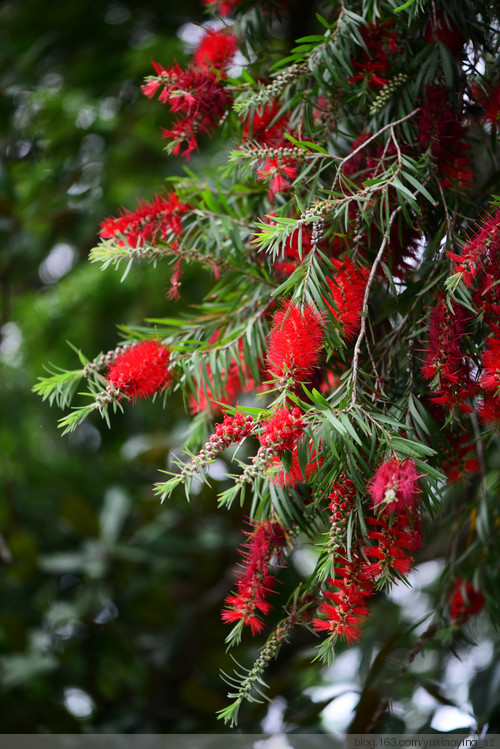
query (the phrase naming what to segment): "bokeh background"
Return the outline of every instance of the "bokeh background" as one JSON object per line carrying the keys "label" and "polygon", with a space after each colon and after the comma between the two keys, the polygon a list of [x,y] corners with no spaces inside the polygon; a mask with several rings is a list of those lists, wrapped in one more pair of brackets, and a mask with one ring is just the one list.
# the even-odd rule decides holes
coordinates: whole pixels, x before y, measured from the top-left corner
{"label": "bokeh background", "polygon": [[[49,362],[58,367],[78,368],[78,360],[68,341],[90,358],[117,345],[119,324],[138,325],[145,319],[176,315],[202,298],[208,279],[200,270],[185,272],[180,303],[167,301],[169,267],[136,266],[123,282],[119,274],[87,263],[101,220],[161,190],[167,177],[182,174],[183,164],[165,155],[159,129],[168,125],[166,110],[142,96],[139,87],[153,59],[165,65],[186,60],[196,27],[207,18],[193,0],[158,0],[109,4],[86,0],[62,4],[7,0],[0,7],[0,330],[0,722],[2,733],[211,733],[231,730],[215,720],[215,712],[225,706],[227,689],[218,672],[235,666],[223,643],[227,632],[219,617],[223,598],[231,590],[243,518],[242,511],[217,512],[214,492],[203,485],[189,505],[182,495],[162,506],[151,491],[158,472],[182,446],[190,421],[180,400],[170,399],[165,410],[146,402],[113,417],[112,430],[97,420],[86,422],[70,436],[62,437],[56,426],[59,413],[30,392]],[[466,632],[476,646],[463,639],[455,644],[459,660],[436,647],[416,662],[412,673],[401,677],[397,667],[411,642],[411,627],[432,610],[447,532],[435,531],[430,562],[423,557],[413,577],[414,590],[398,589],[376,604],[370,628],[360,647],[342,651],[329,669],[311,665],[316,639],[305,631],[296,635],[270,670],[269,683],[275,705],[250,705],[242,710],[240,730],[254,733],[283,729],[310,732],[364,731],[375,702],[397,682],[393,715],[385,719],[384,730],[445,731],[474,725],[479,717],[500,733],[499,666],[489,622],[482,616]],[[212,140],[190,161],[190,168],[205,176],[223,157],[229,145]],[[308,546],[295,553],[275,601],[286,600],[288,578],[310,574],[315,554]],[[260,643],[248,636],[235,656],[249,667]],[[224,465],[214,466],[213,483],[220,491]]]}

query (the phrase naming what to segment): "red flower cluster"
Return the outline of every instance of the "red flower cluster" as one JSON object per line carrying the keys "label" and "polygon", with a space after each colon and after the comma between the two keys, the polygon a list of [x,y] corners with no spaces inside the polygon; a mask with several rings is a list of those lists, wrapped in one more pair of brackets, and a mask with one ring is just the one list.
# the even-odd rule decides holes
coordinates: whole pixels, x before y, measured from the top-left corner
{"label": "red flower cluster", "polygon": [[[367,133],[362,133],[352,144],[350,153],[340,171],[362,189],[362,183],[366,180],[374,178],[383,171],[385,159],[392,160],[397,156],[394,144],[390,142],[385,144],[376,140],[372,140],[368,143],[371,136]],[[395,277],[404,278],[412,267],[412,262],[416,256],[418,246],[419,230],[410,226],[405,222],[394,222],[391,229],[387,249],[384,254],[383,259]],[[368,231],[359,240],[359,248],[361,256],[369,256],[374,246],[380,245],[382,238],[382,234],[374,222]],[[359,216],[359,210],[353,200],[349,207],[349,218],[353,225],[357,224]],[[337,256],[350,248],[348,242],[336,237],[335,243]],[[397,196],[395,190],[389,190],[391,212],[397,206]],[[348,183],[343,190],[353,189]]]}
{"label": "red flower cluster", "polygon": [[181,216],[189,210],[188,204],[180,203],[175,193],[170,193],[166,196],[155,195],[150,204],[145,201],[139,203],[135,211],[123,210],[120,216],[108,218],[101,223],[100,236],[104,239],[117,239],[119,245],[123,246],[127,242],[130,247],[134,248],[149,243],[154,244],[160,239],[165,240],[170,233],[177,237],[182,233]]}
{"label": "red flower cluster", "polygon": [[304,472],[301,468],[298,457],[297,445],[295,445],[292,454],[292,463],[290,467],[285,468],[281,462],[279,456],[274,456],[274,463],[279,464],[279,469],[277,474],[273,476],[273,482],[282,487],[294,487],[300,482],[306,482],[308,478],[316,473],[322,461],[321,457],[317,458],[316,454],[314,450],[309,455]]}
{"label": "red flower cluster", "polygon": [[342,566],[335,566],[336,579],[329,579],[329,584],[337,588],[336,593],[329,590],[324,591],[324,596],[326,600],[321,603],[319,611],[326,619],[314,619],[313,626],[316,631],[327,631],[332,638],[343,638],[349,645],[358,640],[362,633],[361,624],[369,613],[365,600],[373,594],[374,590],[373,585],[364,569],[366,564],[362,555],[354,553],[351,549],[351,561],[346,558],[341,559]]}
{"label": "red flower cluster", "polygon": [[282,157],[271,157],[265,159],[262,165],[257,171],[257,178],[262,181],[269,180],[269,198],[272,203],[275,193],[287,192],[291,187],[292,181],[297,177],[298,173],[296,162],[288,158]]}
{"label": "red flower cluster", "polygon": [[358,334],[361,324],[360,314],[363,306],[364,296],[369,275],[369,269],[365,267],[356,268],[350,259],[346,257],[343,261],[334,258],[332,262],[337,271],[336,275],[327,281],[331,296],[323,297],[333,316],[338,323],[346,340],[351,340]]}
{"label": "red flower cluster", "polygon": [[361,72],[349,79],[350,84],[366,79],[370,88],[384,87],[388,79],[380,75],[389,71],[391,63],[390,57],[400,52],[397,43],[397,34],[388,30],[393,26],[393,20],[377,25],[371,24],[362,28],[361,32],[367,51],[362,49],[359,60],[353,60],[353,66]]}
{"label": "red flower cluster", "polygon": [[303,434],[306,423],[302,417],[302,412],[296,407],[291,411],[284,407],[274,412],[270,419],[264,425],[264,430],[260,437],[261,446],[272,448],[274,452],[279,454],[285,450],[293,450],[297,441]]}
{"label": "red flower cluster", "polygon": [[187,160],[197,148],[197,136],[201,134],[210,134],[217,127],[231,103],[231,98],[222,85],[224,77],[223,71],[208,68],[205,64],[200,68],[192,65],[184,70],[177,64],[166,69],[153,61],[157,75],[150,78],[142,88],[143,93],[151,98],[160,90],[159,101],[168,104],[172,112],[180,116],[172,128],[163,130],[163,137],[172,139],[169,149],[176,155],[182,154]]}
{"label": "red flower cluster", "polygon": [[480,467],[472,437],[468,433],[463,433],[458,436],[454,434],[444,434],[445,441],[449,435],[449,439],[447,441],[450,449],[443,448],[444,460],[442,468],[448,479],[452,483],[471,475],[479,472]]}
{"label": "red flower cluster", "polygon": [[251,434],[254,426],[252,417],[249,415],[245,416],[240,413],[236,413],[234,417],[228,416],[224,418],[223,422],[216,424],[215,429],[215,433],[209,438],[209,442],[218,446],[221,451],[232,444],[238,443],[243,439]]}
{"label": "red flower cluster", "polygon": [[323,344],[324,332],[321,319],[315,310],[310,305],[306,305],[302,311],[292,300],[288,300],[284,305],[274,316],[269,338],[267,361],[269,371],[278,377],[284,379],[291,377],[295,383],[299,383],[308,381],[318,363],[321,349]]}
{"label": "red flower cluster", "polygon": [[214,68],[222,70],[230,66],[237,49],[237,41],[235,36],[231,33],[224,31],[208,30],[202,38],[194,54],[193,60],[196,66],[200,68]]}
{"label": "red flower cluster", "polygon": [[403,578],[407,575],[413,564],[413,558],[408,552],[417,550],[421,544],[421,537],[416,523],[412,526],[408,515],[404,513],[387,519],[381,516],[374,518],[366,518],[370,528],[368,532],[368,538],[378,544],[364,547],[364,554],[375,561],[364,566],[364,573],[370,578],[382,581],[389,581],[395,576]]}
{"label": "red flower cluster", "polygon": [[451,592],[449,606],[450,618],[453,624],[464,624],[470,617],[479,613],[484,606],[484,597],[481,592],[474,587],[471,582],[466,582],[463,578],[459,578],[456,582]]}
{"label": "red flower cluster", "polygon": [[292,181],[296,178],[298,173],[296,160],[291,157],[289,151],[293,148],[290,141],[284,138],[284,133],[288,126],[288,116],[279,114],[279,106],[274,102],[265,107],[260,114],[256,112],[244,124],[242,136],[243,143],[249,139],[256,142],[259,147],[269,147],[275,149],[286,149],[287,153],[280,155],[273,155],[263,159],[257,173],[257,178],[263,181],[270,180],[269,196],[272,201],[276,193],[285,192],[290,189]]}
{"label": "red flower cluster", "polygon": [[431,147],[431,151],[436,160],[437,167],[442,176],[440,181],[444,189],[451,186],[461,190],[468,189],[473,179],[472,164],[469,145],[465,142],[464,138],[466,131],[462,123],[457,118],[449,99],[449,92],[444,85],[435,85],[427,87],[425,98],[421,105],[418,121],[419,135],[419,144],[422,148]]}
{"label": "red flower cluster", "polygon": [[491,123],[493,132],[496,132],[500,118],[500,82],[495,86],[484,89],[480,88],[477,86],[473,86],[473,93],[477,101],[483,109],[480,119],[487,122]]}
{"label": "red flower cluster", "polygon": [[474,301],[479,310],[484,312],[486,324],[493,324],[497,321],[500,311],[500,208],[477,229],[475,235],[464,246],[460,254],[449,252],[448,255],[454,263],[452,268],[453,272],[462,274],[462,280],[466,287],[471,289]]}
{"label": "red flower cluster", "polygon": [[464,36],[451,17],[438,11],[431,19],[425,32],[425,40],[428,44],[434,41],[439,41],[446,45],[456,57],[460,55],[465,41]]}
{"label": "red flower cluster", "polygon": [[421,369],[425,378],[430,381],[435,391],[433,398],[433,402],[452,407],[458,407],[466,412],[471,410],[465,401],[475,395],[477,388],[472,378],[470,361],[464,354],[463,340],[467,333],[467,322],[465,310],[460,305],[454,312],[450,311],[445,299],[440,299],[430,313],[429,328],[429,337],[425,362]]}
{"label": "red flower cluster", "polygon": [[108,381],[117,388],[134,403],[139,399],[148,398],[170,386],[172,375],[168,367],[170,359],[170,352],[167,347],[152,340],[145,340],[128,348],[122,353],[117,356],[109,368],[106,376]]}
{"label": "red flower cluster", "polygon": [[238,579],[236,585],[236,592],[226,597],[225,602],[228,608],[223,610],[222,619],[227,623],[241,622],[245,625],[249,625],[253,635],[261,631],[264,625],[263,621],[259,618],[258,613],[267,614],[271,607],[265,596],[274,589],[275,579],[269,571],[275,557],[279,558],[286,543],[285,535],[280,524],[266,520],[255,526],[255,530],[248,534],[249,538],[246,544],[246,548],[242,553],[244,560],[243,572]]}
{"label": "red flower cluster", "polygon": [[415,507],[419,493],[419,488],[418,484],[419,476],[416,469],[415,461],[409,458],[401,461],[397,458],[392,458],[384,463],[379,467],[369,483],[369,488],[373,502],[373,506],[376,511],[383,511],[388,513],[401,512]]}
{"label": "red flower cluster", "polygon": [[345,545],[345,535],[350,514],[355,505],[357,493],[354,483],[343,474],[342,474],[334,485],[328,498],[330,501],[328,506],[332,514],[329,519],[330,524],[329,536],[333,545],[332,552],[337,548],[343,548]]}

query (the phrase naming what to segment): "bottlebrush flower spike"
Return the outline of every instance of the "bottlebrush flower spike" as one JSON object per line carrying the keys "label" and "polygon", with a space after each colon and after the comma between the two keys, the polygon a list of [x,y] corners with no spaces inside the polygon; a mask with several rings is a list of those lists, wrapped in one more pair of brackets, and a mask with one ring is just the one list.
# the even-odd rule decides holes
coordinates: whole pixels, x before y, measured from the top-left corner
{"label": "bottlebrush flower spike", "polygon": [[434,402],[453,407],[457,407],[465,411],[471,410],[465,401],[475,395],[478,387],[472,378],[470,361],[464,355],[463,340],[467,333],[467,322],[465,308],[457,307],[455,311],[451,312],[445,299],[440,299],[430,313],[429,326],[429,335],[426,358],[422,370],[423,376],[431,382],[436,391],[432,398]]}
{"label": "bottlebrush flower spike", "polygon": [[265,625],[257,613],[267,614],[272,606],[265,600],[269,592],[273,590],[275,585],[275,579],[270,570],[274,558],[280,559],[282,551],[286,543],[286,539],[283,529],[279,523],[266,520],[258,525],[254,525],[255,530],[247,534],[249,538],[245,545],[246,549],[242,553],[244,560],[243,572],[237,580],[235,593],[228,596],[225,601],[228,607],[222,611],[222,620],[231,623],[238,622],[250,626],[253,636],[261,631]]}
{"label": "bottlebrush flower spike", "polygon": [[117,239],[118,246],[123,246],[126,240],[130,247],[134,248],[149,243],[154,244],[160,239],[165,240],[170,233],[177,237],[182,233],[181,217],[190,209],[187,203],[180,203],[175,193],[170,193],[166,196],[155,195],[151,203],[144,201],[139,202],[135,211],[123,210],[120,216],[107,218],[102,223],[99,233],[102,239]]}
{"label": "bottlebrush flower spike", "polygon": [[303,434],[306,423],[302,417],[302,412],[296,407],[291,411],[284,407],[275,412],[265,424],[263,433],[260,436],[261,445],[266,448],[272,448],[277,455],[285,450],[293,450],[297,441]]}
{"label": "bottlebrush flower spike", "polygon": [[380,582],[391,582],[394,576],[405,577],[413,565],[413,558],[410,552],[420,548],[421,538],[419,530],[419,516],[414,514],[413,527],[407,514],[403,513],[388,520],[382,516],[375,518],[366,518],[370,528],[368,532],[368,538],[377,542],[376,545],[366,546],[363,555],[376,561],[365,565],[364,570],[366,575]]}
{"label": "bottlebrush flower spike", "polygon": [[268,370],[281,379],[293,378],[294,383],[308,382],[318,363],[321,349],[323,344],[324,332],[321,319],[316,311],[310,305],[306,305],[303,311],[290,299],[274,316],[269,338],[267,357]]}
{"label": "bottlebrush flower spike", "polygon": [[289,120],[286,114],[279,115],[280,107],[275,101],[260,110],[256,110],[245,122],[243,128],[242,137],[243,142],[250,140],[256,141],[261,146],[279,147],[283,145],[290,148],[290,142],[284,139],[284,133],[288,127]]}
{"label": "bottlebrush flower spike", "polygon": [[451,592],[450,597],[449,609],[451,622],[455,624],[464,624],[471,616],[476,615],[481,611],[484,606],[484,597],[482,593],[473,586],[471,582],[466,582],[463,578],[459,578],[456,582]]}
{"label": "bottlebrush flower spike", "polygon": [[483,423],[490,424],[496,428],[500,427],[500,398],[486,394],[480,403],[478,410],[478,417]]}
{"label": "bottlebrush flower spike", "polygon": [[208,30],[202,38],[194,54],[193,59],[196,66],[202,68],[214,68],[223,69],[229,67],[233,59],[237,49],[237,43],[235,35],[228,32],[217,30]]}
{"label": "bottlebrush flower spike", "polygon": [[402,461],[397,458],[392,458],[384,463],[379,467],[369,483],[369,489],[375,510],[382,510],[389,513],[398,512],[414,508],[420,492],[418,484],[419,477],[414,460],[409,458]]}
{"label": "bottlebrush flower spike", "polygon": [[281,462],[279,457],[275,456],[273,462],[278,466],[278,472],[272,478],[273,482],[282,487],[294,487],[300,482],[306,482],[310,476],[314,475],[318,471],[319,467],[323,461],[323,457],[317,457],[311,442],[310,447],[311,450],[304,473],[302,470],[299,463],[297,445],[294,446],[292,453],[292,463],[289,468],[285,468]]}
{"label": "bottlebrush flower spike", "polygon": [[161,89],[158,100],[169,105],[172,112],[180,117],[170,129],[163,129],[163,137],[173,139],[168,148],[175,155],[182,154],[187,160],[197,147],[197,135],[202,134],[211,134],[214,129],[219,126],[221,120],[231,103],[231,97],[223,87],[224,72],[220,70],[213,70],[192,65],[184,70],[177,64],[166,69],[153,62],[158,77],[150,77],[142,87],[142,93],[151,98]]}
{"label": "bottlebrush flower spike", "polygon": [[285,192],[291,189],[291,183],[297,176],[298,172],[295,161],[287,158],[267,158],[262,165],[257,171],[257,179],[263,181],[270,180],[269,195],[270,202],[272,202],[275,194]]}
{"label": "bottlebrush flower spike", "polygon": [[500,338],[495,337],[499,335],[500,331],[496,330],[494,337],[490,338],[486,342],[486,347],[482,362],[483,369],[480,381],[480,385],[484,390],[489,391],[494,395],[498,395],[500,388]]}
{"label": "bottlebrush flower spike", "polygon": [[172,374],[168,367],[170,359],[170,350],[165,346],[153,340],[146,340],[128,348],[115,358],[106,375],[107,380],[135,403],[139,399],[148,398],[171,386]]}
{"label": "bottlebrush flower spike", "polygon": [[326,618],[313,620],[313,626],[316,631],[326,631],[333,639],[342,638],[349,644],[356,642],[362,634],[361,624],[369,613],[365,600],[373,594],[373,585],[364,572],[365,559],[352,548],[351,553],[351,560],[341,559],[342,566],[335,567],[336,578],[328,580],[329,584],[336,587],[339,591],[333,592],[328,590],[324,592],[325,600],[321,603],[319,611]]}
{"label": "bottlebrush flower spike", "polygon": [[363,307],[364,296],[369,275],[369,270],[365,267],[356,268],[348,257],[343,260],[335,259],[332,262],[337,271],[336,275],[331,279],[327,279],[330,294],[323,298],[325,302],[342,329],[343,335],[348,341],[353,339],[359,332],[361,325],[361,319],[360,314]]}

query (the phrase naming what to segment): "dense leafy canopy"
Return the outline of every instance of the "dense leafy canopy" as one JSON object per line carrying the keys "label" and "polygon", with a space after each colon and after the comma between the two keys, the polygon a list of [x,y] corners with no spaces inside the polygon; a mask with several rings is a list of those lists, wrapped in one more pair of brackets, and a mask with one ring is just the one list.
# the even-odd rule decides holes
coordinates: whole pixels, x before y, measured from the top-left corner
{"label": "dense leafy canopy", "polygon": [[[183,176],[170,177],[165,191],[159,191],[155,158],[126,178],[131,194],[120,214],[121,196],[110,210],[119,178],[106,154],[121,153],[123,130],[111,127],[107,98],[78,108],[76,127],[100,126],[67,179],[75,238],[99,205],[100,239],[89,255],[95,265],[79,268],[52,293],[25,302],[26,338],[53,332],[77,343],[72,370],[62,360],[34,389],[66,412],[60,421],[64,434],[68,474],[52,436],[48,450],[29,423],[29,438],[54,491],[78,463],[59,500],[60,514],[70,524],[71,552],[39,555],[31,535],[19,539],[6,518],[10,552],[20,547],[29,562],[28,582],[50,581],[36,598],[38,608],[17,647],[23,656],[4,656],[12,675],[4,687],[28,690],[23,670],[54,675],[70,721],[72,697],[87,698],[89,720],[101,731],[200,730],[240,721],[242,728],[257,728],[267,709],[262,699],[282,696],[284,725],[322,731],[320,680],[344,683],[356,695],[349,731],[427,730],[444,726],[440,706],[454,707],[463,725],[498,725],[499,699],[493,694],[498,644],[490,624],[498,617],[499,280],[500,278],[498,14],[494,4],[386,2],[300,4],[223,0],[209,6],[223,20],[203,31],[192,59],[173,62],[151,41],[154,71],[141,87],[145,98],[127,104],[137,118],[135,140],[148,150],[161,140],[141,124],[154,112],[161,119],[169,162],[179,175],[182,158],[190,162]],[[24,114],[27,134],[15,142],[25,202],[18,213],[27,214],[40,178],[23,172],[24,162],[36,142],[42,150],[36,162],[46,180],[43,151],[47,140],[32,132],[40,118]],[[23,106],[70,109],[64,80],[39,82]],[[471,628],[483,643],[480,672],[471,671],[470,685],[451,681],[453,650],[472,660]],[[59,238],[47,235],[46,205],[27,226],[43,245]],[[235,528],[247,523],[243,562],[233,578]],[[230,624],[229,646],[239,645],[236,671],[223,647],[223,628]],[[230,704],[217,680],[220,666],[230,686]],[[23,268],[22,243],[13,243],[15,264]],[[122,341],[112,340],[109,325],[121,322]],[[42,493],[46,516],[53,514],[53,498]],[[121,698],[133,699],[134,709],[120,710]],[[117,463],[116,440],[128,433]],[[18,633],[18,613],[4,630]],[[209,484],[217,484],[218,512]],[[155,482],[161,507],[148,488]],[[67,319],[77,305],[78,323]],[[113,428],[103,432],[98,415]]]}

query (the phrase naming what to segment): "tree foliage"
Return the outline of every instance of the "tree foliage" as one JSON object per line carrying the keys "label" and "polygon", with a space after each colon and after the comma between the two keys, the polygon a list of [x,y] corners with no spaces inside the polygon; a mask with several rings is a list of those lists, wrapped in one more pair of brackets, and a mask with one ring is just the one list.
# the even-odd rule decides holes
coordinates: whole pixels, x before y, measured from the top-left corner
{"label": "tree foliage", "polygon": [[[302,638],[315,660],[331,664],[336,652],[370,637],[372,610],[391,610],[391,590],[409,582],[417,561],[439,560],[440,572],[428,613],[405,629],[399,627],[367,671],[352,729],[378,730],[397,691],[422,683],[436,701],[451,701],[411,666],[418,653],[454,647],[470,620],[485,607],[493,621],[498,618],[498,440],[500,375],[499,342],[500,217],[497,125],[500,108],[498,68],[498,14],[493,3],[318,2],[309,33],[286,50],[286,30],[295,27],[299,10],[284,3],[221,1],[209,5],[221,22],[205,31],[190,61],[184,65],[156,60],[142,88],[152,111],[164,110],[166,152],[189,162],[207,136],[218,139],[213,164],[170,178],[163,194],[151,195],[104,220],[90,259],[111,273],[114,265],[126,277],[135,263],[170,269],[169,301],[181,299],[188,285],[183,276],[192,265],[202,268],[206,294],[194,307],[121,326],[122,342],[97,356],[79,352],[74,370],[56,370],[40,380],[34,391],[66,410],[59,425],[71,435],[96,411],[112,428],[116,410],[127,413],[139,397],[153,397],[152,411],[161,422],[180,397],[192,421],[182,457],[176,449],[154,488],[161,501],[176,502],[210,481],[216,466],[229,464],[218,506],[250,522],[238,576],[225,600],[222,617],[231,626],[227,645],[238,645],[249,631],[263,644],[253,665],[226,672],[230,702],[218,715],[234,726],[248,703],[266,699],[266,670],[293,637]],[[292,568],[298,550],[313,564],[309,575]],[[392,676],[385,667],[399,647],[406,649]],[[477,725],[495,719],[496,702],[487,716],[474,704]],[[286,590],[273,600],[272,591],[284,573]],[[238,47],[241,71],[234,66]]]}

